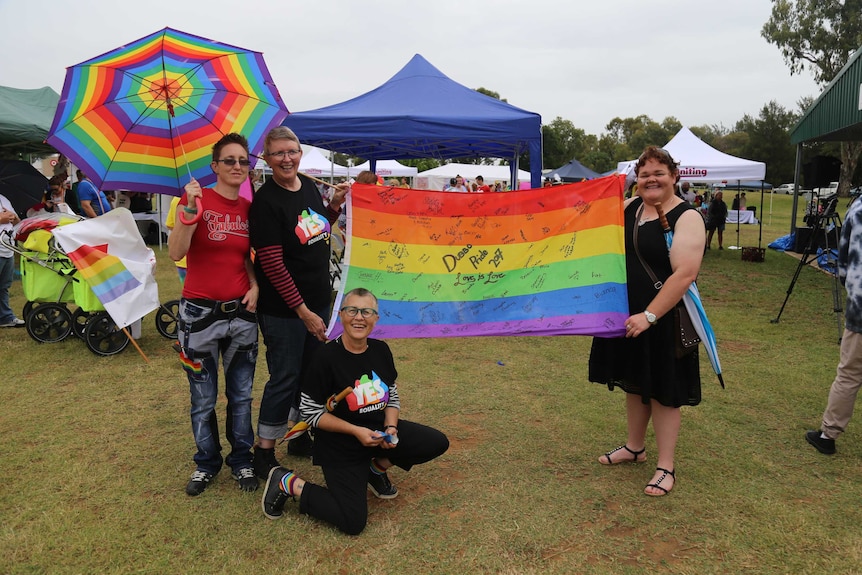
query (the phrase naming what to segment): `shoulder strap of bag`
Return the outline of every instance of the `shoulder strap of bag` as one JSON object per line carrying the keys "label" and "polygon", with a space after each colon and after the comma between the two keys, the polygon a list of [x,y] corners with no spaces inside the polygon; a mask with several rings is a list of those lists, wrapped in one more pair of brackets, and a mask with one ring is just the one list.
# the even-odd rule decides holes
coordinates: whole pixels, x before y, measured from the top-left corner
{"label": "shoulder strap of bag", "polygon": [[634,250],[642,266],[653,282],[654,287],[658,292],[663,285],[663,281],[659,280],[651,268],[642,257],[638,248],[638,230],[640,226],[639,222],[645,206],[644,206],[643,202],[635,215],[635,219],[633,227],[633,240]]}

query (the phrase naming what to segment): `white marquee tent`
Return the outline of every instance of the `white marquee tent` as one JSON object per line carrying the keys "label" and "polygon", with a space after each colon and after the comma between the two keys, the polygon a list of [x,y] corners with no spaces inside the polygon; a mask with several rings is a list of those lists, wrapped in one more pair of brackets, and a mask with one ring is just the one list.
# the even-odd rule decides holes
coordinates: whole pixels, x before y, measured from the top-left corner
{"label": "white marquee tent", "polygon": [[[468,182],[472,182],[477,176],[482,175],[486,185],[492,186],[497,181],[505,182],[508,186],[510,177],[510,166],[496,166],[450,163],[417,174],[413,186],[416,189],[442,190],[448,184],[450,179],[459,175],[465,178]],[[518,170],[518,180],[530,182],[530,173],[523,170]]]}
{"label": "white marquee tent", "polygon": [[[739,158],[719,151],[705,143],[692,133],[687,127],[683,127],[663,148],[679,163],[680,181],[699,182],[728,182],[742,180],[765,180],[766,163]],[[628,175],[633,172],[636,160],[619,162],[617,171]]]}
{"label": "white marquee tent", "polygon": [[[386,177],[411,177],[416,176],[418,172],[417,168],[404,165],[396,160],[377,160],[376,165],[376,175]],[[367,161],[363,163],[349,168],[350,175],[354,177],[360,172],[369,169],[370,162]]]}

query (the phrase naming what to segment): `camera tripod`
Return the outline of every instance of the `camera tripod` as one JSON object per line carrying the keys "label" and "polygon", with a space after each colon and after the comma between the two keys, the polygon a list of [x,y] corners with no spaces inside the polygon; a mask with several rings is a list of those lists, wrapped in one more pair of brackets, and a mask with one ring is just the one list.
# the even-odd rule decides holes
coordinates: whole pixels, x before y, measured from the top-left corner
{"label": "camera tripod", "polygon": [[839,279],[837,258],[831,248],[837,249],[837,237],[835,246],[830,246],[829,233],[832,229],[838,230],[841,226],[840,216],[836,212],[837,196],[826,199],[826,206],[822,213],[814,215],[815,223],[810,236],[786,293],[785,299],[776,318],[769,320],[773,323],[779,323],[781,315],[793,291],[796,282],[804,266],[817,258],[817,244],[821,231],[824,230],[825,246],[824,250],[828,266],[831,270],[832,282],[833,310],[836,315],[836,319],[838,331],[838,343],[840,344],[843,332],[842,325],[842,287]]}

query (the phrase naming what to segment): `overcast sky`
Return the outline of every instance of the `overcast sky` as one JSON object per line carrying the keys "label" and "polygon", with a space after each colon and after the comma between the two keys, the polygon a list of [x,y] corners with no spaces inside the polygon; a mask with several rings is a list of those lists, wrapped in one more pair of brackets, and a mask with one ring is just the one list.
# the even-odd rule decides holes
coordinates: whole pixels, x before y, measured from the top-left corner
{"label": "overcast sky", "polygon": [[5,25],[0,40],[0,85],[22,88],[50,87],[61,92],[65,68],[167,27],[262,52],[285,103],[292,112],[314,109],[353,98],[384,83],[418,53],[452,79],[471,88],[483,87],[497,92],[511,104],[540,114],[545,125],[559,115],[591,134],[601,135],[610,119],[644,114],[657,121],[673,115],[684,125],[722,124],[729,128],[746,113],[755,116],[770,99],[793,111],[802,96],[817,96],[820,92],[807,72],[791,77],[778,49],[761,38],[759,31],[770,15],[770,0],[584,0],[309,0],[298,2],[287,0],[147,0],[131,2],[124,0],[0,0],[0,19]]}

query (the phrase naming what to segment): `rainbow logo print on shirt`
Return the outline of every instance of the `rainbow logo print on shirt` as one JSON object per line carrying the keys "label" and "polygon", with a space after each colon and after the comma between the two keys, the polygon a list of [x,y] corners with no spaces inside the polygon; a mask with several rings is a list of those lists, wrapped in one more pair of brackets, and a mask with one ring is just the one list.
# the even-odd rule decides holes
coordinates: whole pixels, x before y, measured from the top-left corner
{"label": "rainbow logo print on shirt", "polygon": [[295,232],[298,238],[303,245],[312,244],[319,240],[328,238],[330,230],[330,225],[328,220],[313,210],[307,209],[302,212],[298,218],[298,222],[295,228]]}
{"label": "rainbow logo print on shirt", "polygon": [[348,407],[351,411],[363,413],[384,409],[388,403],[389,395],[389,386],[383,382],[373,370],[370,376],[364,375],[354,383],[354,392],[346,397]]}

